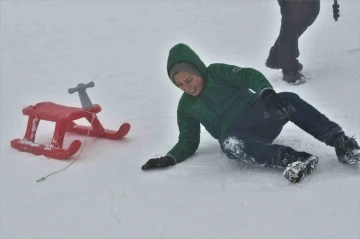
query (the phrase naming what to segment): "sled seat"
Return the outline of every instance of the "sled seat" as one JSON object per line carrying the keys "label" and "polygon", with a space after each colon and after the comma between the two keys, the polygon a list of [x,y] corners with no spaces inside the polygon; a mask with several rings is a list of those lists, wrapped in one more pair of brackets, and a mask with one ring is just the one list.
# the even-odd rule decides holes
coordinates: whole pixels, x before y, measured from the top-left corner
{"label": "sled seat", "polygon": [[43,120],[55,122],[62,119],[66,119],[70,121],[79,119],[84,117],[90,113],[98,113],[101,111],[101,107],[95,103],[92,108],[85,110],[81,108],[67,106],[56,104],[52,102],[42,102],[33,106],[29,106],[23,109],[22,112],[24,115],[33,116],[40,120]]}

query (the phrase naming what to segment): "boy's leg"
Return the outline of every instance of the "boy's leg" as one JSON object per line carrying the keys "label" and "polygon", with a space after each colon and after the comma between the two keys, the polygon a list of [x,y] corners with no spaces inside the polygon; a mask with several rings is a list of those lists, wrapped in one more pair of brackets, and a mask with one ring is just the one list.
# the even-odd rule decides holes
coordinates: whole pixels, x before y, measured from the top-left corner
{"label": "boy's leg", "polygon": [[298,96],[297,94],[289,92],[283,92],[278,94],[285,99],[294,107],[296,111],[290,115],[290,121],[317,139],[321,141],[330,146],[335,146],[336,140],[340,137],[344,135],[344,132],[340,126],[336,123],[330,120],[316,109]]}
{"label": "boy's leg", "polygon": [[238,132],[236,133],[231,133],[227,134],[224,138],[220,140],[220,145],[222,150],[228,158],[233,159],[240,161],[249,162],[263,166],[284,168],[288,165],[284,161],[284,157],[285,153],[289,153],[294,151],[292,148],[281,145],[272,144],[262,141],[258,138],[253,136],[247,135],[247,132]]}
{"label": "boy's leg", "polygon": [[245,111],[243,113],[238,119],[235,125],[229,129],[228,133],[219,139],[219,141],[222,151],[226,154],[228,158],[243,161],[250,162],[264,166],[277,167],[286,167],[286,165],[282,162],[285,152],[290,152],[294,149],[280,145],[271,144],[274,139],[279,135],[283,127],[288,121],[288,119],[282,119],[273,111],[270,117],[265,119],[265,112],[262,100],[260,98],[257,102]]}
{"label": "boy's leg", "polygon": [[240,134],[228,134],[220,141],[222,150],[228,158],[246,162],[250,162],[259,165],[272,167],[285,168],[284,177],[291,182],[297,183],[303,180],[305,176],[313,173],[316,169],[318,161],[318,157],[312,155],[305,152],[298,152],[289,147],[281,145],[270,144],[248,135],[244,132],[240,132]]}
{"label": "boy's leg", "polygon": [[334,147],[338,160],[342,163],[349,164],[353,164],[360,161],[360,147],[353,137],[346,136],[344,132],[340,126],[336,123],[330,120],[316,109],[312,106],[303,100],[297,95],[293,93],[288,92],[278,93],[288,101],[296,110],[290,117],[290,121],[291,121],[299,127],[319,140],[330,146]]}
{"label": "boy's leg", "polygon": [[314,172],[318,162],[318,158],[305,152],[299,152],[289,147],[282,145],[272,144],[272,142],[280,133],[283,127],[288,121],[288,119],[281,119],[279,115],[275,112],[271,112],[270,117],[265,119],[263,104],[261,100],[260,100],[245,112],[242,117],[238,119],[238,124],[233,126],[227,134],[219,140],[222,151],[226,154],[228,158],[240,161],[249,162],[263,166],[285,168],[284,175],[288,180],[295,183],[301,181],[305,176]]}

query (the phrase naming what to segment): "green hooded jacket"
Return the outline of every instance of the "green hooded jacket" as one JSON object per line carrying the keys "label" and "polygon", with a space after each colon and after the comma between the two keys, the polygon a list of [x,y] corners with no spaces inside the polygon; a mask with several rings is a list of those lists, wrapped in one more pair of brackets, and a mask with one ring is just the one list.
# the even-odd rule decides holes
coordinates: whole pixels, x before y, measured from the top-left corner
{"label": "green hooded jacket", "polygon": [[178,103],[177,114],[177,121],[179,129],[179,136],[177,144],[166,154],[175,158],[176,163],[180,163],[195,153],[199,146],[200,140],[200,124],[216,139],[221,139],[227,132],[232,125],[236,124],[236,120],[240,117],[243,111],[255,103],[259,98],[262,90],[268,88],[273,88],[263,74],[256,70],[251,68],[242,68],[237,66],[218,63],[212,64],[207,67],[193,50],[188,46],[184,44],[176,44],[169,52],[167,67],[168,75],[171,81],[170,72],[170,68],[178,62],[185,61],[194,65],[202,75],[203,81],[203,88],[201,92],[198,96],[192,96],[184,92]]}

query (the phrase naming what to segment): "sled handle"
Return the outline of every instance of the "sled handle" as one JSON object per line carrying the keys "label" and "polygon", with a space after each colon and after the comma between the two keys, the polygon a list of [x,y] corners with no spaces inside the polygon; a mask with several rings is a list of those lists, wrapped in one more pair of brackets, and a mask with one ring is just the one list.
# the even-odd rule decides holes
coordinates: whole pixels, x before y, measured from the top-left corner
{"label": "sled handle", "polygon": [[83,109],[88,109],[93,107],[93,105],[86,91],[87,88],[94,87],[95,85],[96,84],[92,81],[86,84],[81,83],[77,85],[77,86],[73,88],[69,88],[68,91],[69,94],[74,94],[72,93],[78,92],[82,106]]}
{"label": "sled handle", "polygon": [[86,91],[87,88],[94,87],[95,85],[93,81],[90,82],[86,84],[81,83],[77,85],[77,86],[73,88],[69,88],[68,91],[69,95],[70,94],[80,91]]}

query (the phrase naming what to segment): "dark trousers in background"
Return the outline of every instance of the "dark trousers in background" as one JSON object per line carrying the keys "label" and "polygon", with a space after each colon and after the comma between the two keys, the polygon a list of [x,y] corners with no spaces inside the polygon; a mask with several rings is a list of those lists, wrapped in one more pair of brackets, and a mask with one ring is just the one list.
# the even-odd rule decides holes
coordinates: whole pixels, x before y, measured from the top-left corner
{"label": "dark trousers in background", "polygon": [[277,0],[280,6],[281,14],[282,15],[280,33],[272,48],[271,47],[269,57],[273,62],[277,62],[280,68],[283,69],[283,72],[287,73],[296,71],[298,63],[297,59],[300,55],[298,47],[298,42],[299,38],[306,30],[309,26],[313,24],[319,13],[320,9],[320,0]]}
{"label": "dark trousers in background", "polygon": [[[257,164],[274,167],[286,167],[283,163],[284,154],[293,150],[292,148],[282,145],[272,144],[273,140],[279,135],[283,127],[288,121],[292,122],[303,130],[319,140],[330,146],[334,146],[336,139],[340,136],[345,134],[339,125],[331,121],[324,115],[297,95],[298,94],[287,92],[283,92],[278,94],[289,102],[296,110],[288,119],[281,119],[276,112],[271,112],[271,116],[265,120],[264,115],[264,110],[262,100],[258,100],[253,106],[246,111],[238,121],[237,125],[233,126],[225,136],[219,140],[223,152],[230,158],[242,161],[249,161]],[[234,144],[241,145],[234,151]]]}

